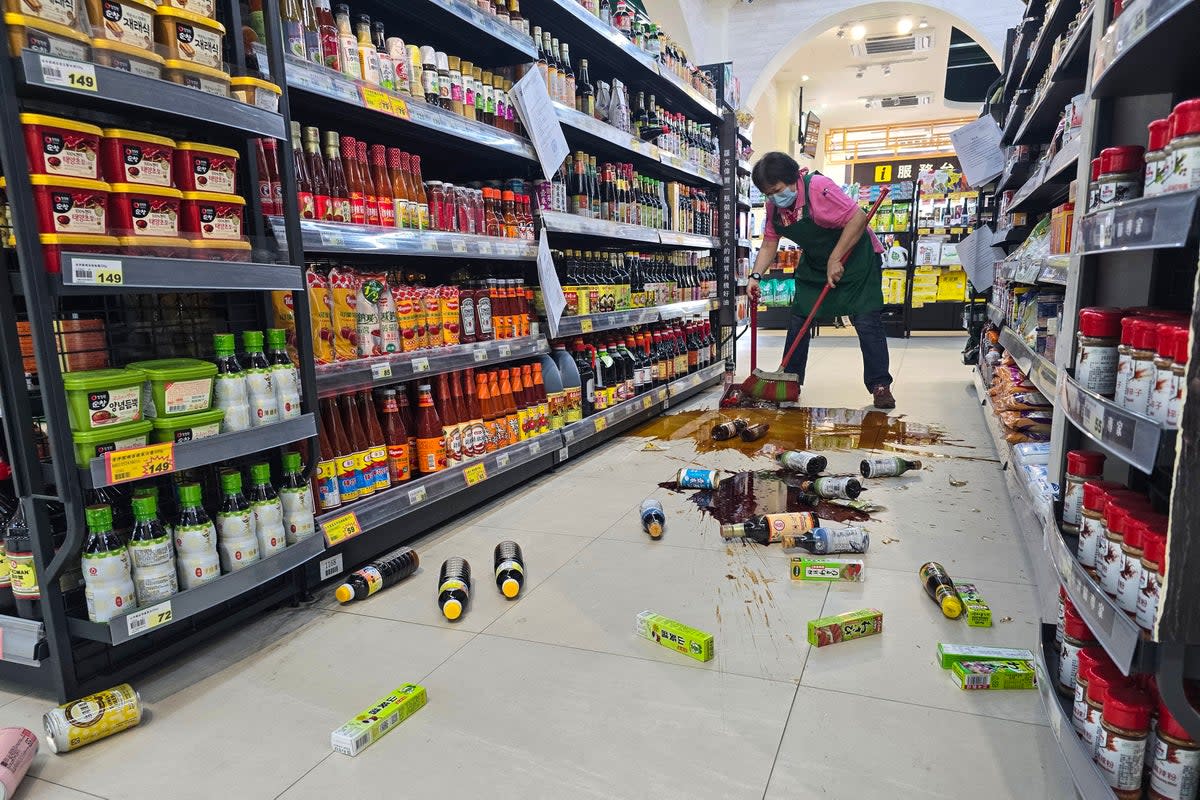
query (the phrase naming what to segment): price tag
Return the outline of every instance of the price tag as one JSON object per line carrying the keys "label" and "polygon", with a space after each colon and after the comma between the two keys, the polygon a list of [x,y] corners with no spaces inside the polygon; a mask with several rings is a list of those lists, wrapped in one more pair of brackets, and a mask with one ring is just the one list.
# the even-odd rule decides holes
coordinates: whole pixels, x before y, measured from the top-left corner
{"label": "price tag", "polygon": [[169,442],[149,446],[109,452],[104,455],[106,482],[110,484],[114,484],[144,479],[175,471],[174,444]]}
{"label": "price tag", "polygon": [[392,377],[392,365],[388,362],[378,362],[371,365],[372,378],[377,381],[383,379]]}
{"label": "price tag", "polygon": [[567,447],[563,447],[559,449],[557,456],[558,464],[568,460],[569,452]]}
{"label": "price tag", "polygon": [[582,333],[589,333],[593,331],[593,322],[590,318],[586,318],[580,321],[580,329]]}
{"label": "price tag", "polygon": [[496,467],[498,470],[507,467],[510,459],[509,455],[506,453],[501,453],[496,456]]}
{"label": "price tag", "polygon": [[411,119],[407,102],[403,98],[397,97],[391,98],[393,113],[396,117],[406,120]]}
{"label": "price tag", "polygon": [[480,255],[491,255],[493,251],[491,242],[481,241],[477,243],[477,248]]}
{"label": "price tag", "polygon": [[530,454],[533,455],[540,453],[540,442],[536,441],[530,442],[528,449]]}
{"label": "price tag", "polygon": [[328,547],[359,535],[363,530],[354,512],[348,512],[321,524]]}
{"label": "price tag", "polygon": [[506,344],[500,344],[498,347],[498,356],[503,359],[505,359],[509,357],[511,353],[511,349],[510,345]]}
{"label": "price tag", "polygon": [[430,371],[430,363],[428,357],[417,357],[412,359],[411,364],[412,371],[415,373],[424,373]]}
{"label": "price tag", "polygon": [[154,628],[173,621],[173,614],[171,601],[167,600],[153,606],[141,609],[126,616],[127,624],[127,632],[130,637],[144,633]]}
{"label": "price tag", "polygon": [[343,555],[339,553],[319,561],[319,574],[322,581],[329,579],[343,571]]}
{"label": "price tag", "polygon": [[606,417],[602,416],[598,416],[594,418],[594,427],[596,432],[604,431],[607,427],[607,421]]}
{"label": "price tag", "polygon": [[475,362],[483,362],[488,360],[488,354],[486,350],[482,349],[476,349],[473,353]]}
{"label": "price tag", "polygon": [[642,398],[642,406],[643,410],[647,410],[651,408],[653,404],[651,396],[646,396]]}
{"label": "price tag", "polygon": [[360,86],[359,90],[363,106],[368,109],[390,115],[396,115],[393,107],[392,98],[387,94],[379,90],[364,86]]}
{"label": "price tag", "polygon": [[563,429],[563,434],[564,440],[568,443],[574,442],[575,436],[575,431],[573,428]]}
{"label": "price tag", "polygon": [[427,491],[425,486],[421,485],[413,488],[408,491],[409,505],[416,505],[423,502],[427,499]]}
{"label": "price tag", "polygon": [[485,464],[481,462],[465,467],[463,471],[464,478],[468,487],[473,486],[487,479]]}
{"label": "price tag", "polygon": [[67,274],[69,278],[68,282],[77,285],[123,285],[123,264],[121,260],[117,259],[85,258],[73,257]]}
{"label": "price tag", "polygon": [[321,231],[321,244],[326,247],[346,247],[346,240],[342,235],[336,231]]}
{"label": "price tag", "polygon": [[99,89],[94,64],[43,55],[40,60],[43,81],[47,84],[59,86],[82,91],[97,92]]}
{"label": "price tag", "polygon": [[427,237],[421,239],[422,250],[429,252],[435,252],[439,249],[437,240]]}
{"label": "price tag", "polygon": [[466,241],[461,239],[454,239],[451,243],[451,248],[454,253],[467,254],[468,250]]}

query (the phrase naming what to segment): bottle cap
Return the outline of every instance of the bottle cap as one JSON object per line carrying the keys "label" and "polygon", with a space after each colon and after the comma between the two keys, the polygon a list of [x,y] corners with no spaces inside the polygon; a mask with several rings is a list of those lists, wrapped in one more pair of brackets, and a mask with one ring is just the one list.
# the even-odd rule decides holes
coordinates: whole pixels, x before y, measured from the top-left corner
{"label": "bottle cap", "polygon": [[1200,130],[1200,99],[1190,99],[1182,102],[1175,106],[1170,116],[1171,122],[1171,138],[1189,136]]}
{"label": "bottle cap", "polygon": [[463,609],[461,602],[452,598],[446,601],[442,606],[442,612],[447,619],[452,621],[458,619],[461,615]]}
{"label": "bottle cap", "polygon": [[1101,474],[1106,457],[1104,453],[1096,451],[1080,450],[1072,450],[1067,453],[1067,468],[1068,474],[1076,476],[1092,476]]}
{"label": "bottle cap", "polygon": [[1080,641],[1094,642],[1095,640],[1093,635],[1086,623],[1078,613],[1073,610],[1069,611],[1064,611],[1064,635]]}
{"label": "bottle cap", "polygon": [[1104,704],[1110,689],[1113,689],[1128,685],[1129,679],[1121,673],[1115,665],[1107,662],[1099,662],[1093,668],[1089,678],[1086,696],[1089,701],[1100,705]]}
{"label": "bottle cap", "polygon": [[1078,657],[1077,680],[1085,683],[1089,681],[1091,672],[1098,664],[1110,661],[1102,647],[1096,645],[1081,648],[1078,653]]}
{"label": "bottle cap", "polygon": [[132,509],[134,517],[136,521],[148,521],[154,519],[157,514],[157,498],[150,495],[136,496],[132,500]]}
{"label": "bottle cap", "polygon": [[268,328],[266,331],[266,340],[272,347],[272,349],[281,349],[286,346],[286,331],[281,328]]}
{"label": "bottle cap", "polygon": [[947,618],[956,619],[962,614],[963,607],[960,599],[956,594],[946,596],[941,599],[940,606],[943,613]]}
{"label": "bottle cap", "polygon": [[1155,120],[1148,124],[1148,151],[1159,151],[1164,149],[1170,140],[1171,132],[1171,120],[1167,118]]}
{"label": "bottle cap", "polygon": [[1160,701],[1158,711],[1157,730],[1160,735],[1165,735],[1178,740],[1186,742],[1191,742],[1194,740],[1187,730],[1183,728],[1171,713],[1165,702]]}
{"label": "bottle cap", "polygon": [[301,471],[301,457],[299,453],[292,451],[285,451],[282,455],[281,460],[283,471],[288,474]]}
{"label": "bottle cap", "polygon": [[663,534],[663,528],[662,524],[656,521],[651,521],[647,527],[647,531],[651,538],[656,539],[660,538]]}
{"label": "bottle cap", "polygon": [[201,486],[197,483],[185,483],[178,486],[180,504],[186,506],[198,506],[201,502]]}
{"label": "bottle cap", "polygon": [[1111,688],[1103,704],[1103,721],[1113,727],[1134,731],[1142,731],[1148,729],[1151,715],[1151,701],[1146,693],[1134,687]]}
{"label": "bottle cap", "polygon": [[218,356],[223,356],[232,355],[235,350],[235,342],[233,333],[219,333],[213,335],[214,350]]}
{"label": "bottle cap", "polygon": [[353,599],[354,595],[353,587],[348,584],[342,584],[335,588],[335,598],[342,603],[346,603]]}
{"label": "bottle cap", "polygon": [[500,588],[504,596],[509,599],[515,598],[518,594],[521,588],[519,582],[515,579],[510,577],[505,579],[502,583]]}
{"label": "bottle cap", "polygon": [[252,330],[242,331],[242,340],[244,352],[256,352],[262,349],[264,339],[261,331]]}
{"label": "bottle cap", "polygon": [[221,472],[220,477],[220,485],[223,492],[230,494],[240,492],[242,488],[242,474],[236,470],[230,469]]}
{"label": "bottle cap", "polygon": [[745,525],[742,523],[736,523],[732,524],[721,524],[720,533],[722,537],[727,539],[744,537],[745,533]]}
{"label": "bottle cap", "polygon": [[1143,537],[1143,560],[1149,563],[1161,566],[1165,558],[1166,550],[1166,536],[1153,531],[1147,530]]}
{"label": "bottle cap", "polygon": [[1101,513],[1108,501],[1109,493],[1126,488],[1124,484],[1112,481],[1096,480],[1084,482],[1083,489],[1083,507],[1088,510]]}
{"label": "bottle cap", "polygon": [[85,517],[87,528],[94,530],[103,531],[111,529],[112,525],[112,511],[110,506],[106,505],[92,505],[85,508]]}
{"label": "bottle cap", "polygon": [[271,478],[270,465],[264,462],[251,465],[250,472],[252,482],[256,484],[270,483]]}
{"label": "bottle cap", "polygon": [[1121,331],[1121,320],[1124,315],[1122,309],[1110,307],[1089,307],[1080,310],[1078,318],[1080,335],[1088,337],[1107,338],[1118,338]]}

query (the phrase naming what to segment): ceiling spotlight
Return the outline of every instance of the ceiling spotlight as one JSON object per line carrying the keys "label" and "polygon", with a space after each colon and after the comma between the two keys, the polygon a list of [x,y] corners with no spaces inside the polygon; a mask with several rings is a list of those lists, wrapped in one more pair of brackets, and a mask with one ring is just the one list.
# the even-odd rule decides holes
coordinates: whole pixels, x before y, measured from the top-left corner
{"label": "ceiling spotlight", "polygon": [[922,16],[919,21],[917,27],[921,29],[925,29],[929,27],[929,23],[926,17]]}
{"label": "ceiling spotlight", "polygon": [[898,22],[897,29],[900,34],[909,34],[913,28],[913,21],[908,17],[903,17]]}
{"label": "ceiling spotlight", "polygon": [[836,34],[837,38],[844,38],[846,33],[845,27],[846,26],[842,25],[837,28]]}
{"label": "ceiling spotlight", "polygon": [[851,38],[856,41],[862,40],[866,34],[866,30],[864,24],[858,23],[851,28]]}
{"label": "ceiling spotlight", "polygon": [[806,74],[802,74],[801,79],[803,81],[808,81],[810,80],[810,76]]}
{"label": "ceiling spotlight", "polygon": [[882,67],[882,71],[883,75],[887,76],[891,74],[892,68],[890,64],[884,64]]}

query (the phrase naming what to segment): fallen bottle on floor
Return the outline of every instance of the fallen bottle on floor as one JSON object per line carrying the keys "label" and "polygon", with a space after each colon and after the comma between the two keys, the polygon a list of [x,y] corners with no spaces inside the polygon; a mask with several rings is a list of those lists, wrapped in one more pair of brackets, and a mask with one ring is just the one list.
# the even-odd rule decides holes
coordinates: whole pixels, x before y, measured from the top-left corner
{"label": "fallen bottle on floor", "polygon": [[334,751],[350,756],[355,756],[405,720],[427,703],[427,693],[424,687],[414,684],[404,684],[384,697],[331,733],[331,745]]}
{"label": "fallen bottle on floor", "polygon": [[777,462],[785,469],[809,475],[811,477],[816,477],[828,467],[828,459],[824,456],[806,451],[792,450],[779,453],[776,457]]}
{"label": "fallen bottle on floor", "polygon": [[782,549],[803,549],[818,555],[842,553],[866,553],[869,547],[870,538],[868,532],[858,526],[847,526],[840,528],[819,527],[798,536],[786,534],[781,537]]}
{"label": "fallen bottle on floor", "polygon": [[8,727],[0,729],[0,752],[3,756],[0,760],[0,798],[6,800],[13,797],[18,786],[25,776],[39,748],[37,736],[30,730],[20,727]]}
{"label": "fallen bottle on floor", "polygon": [[438,584],[438,605],[446,619],[453,621],[460,618],[469,600],[471,588],[471,570],[468,562],[460,557],[455,556],[445,560],[441,566]]}
{"label": "fallen bottle on floor", "polygon": [[860,481],[852,476],[837,476],[835,477],[823,477],[810,481],[805,481],[800,484],[800,489],[805,492],[812,493],[823,499],[844,499],[853,500],[858,498],[864,489]]}
{"label": "fallen bottle on floor", "polygon": [[741,417],[736,419],[724,421],[714,426],[711,430],[711,437],[713,440],[722,441],[731,439],[739,435],[749,426],[749,422]]}
{"label": "fallen bottle on floor", "polygon": [[784,513],[757,515],[739,523],[723,524],[720,529],[721,536],[726,539],[745,538],[764,545],[782,542],[785,537],[799,537],[810,532],[819,527],[821,521],[814,512],[789,512]]}
{"label": "fallen bottle on floor", "polygon": [[719,471],[691,468],[681,468],[676,475],[676,484],[679,489],[715,489],[720,485],[721,477]]}
{"label": "fallen bottle on floor", "polygon": [[639,637],[656,642],[665,647],[703,662],[711,660],[714,654],[714,643],[712,635],[648,610],[640,613],[636,616],[635,632]]}
{"label": "fallen bottle on floor", "polygon": [[494,550],[494,571],[497,587],[506,598],[513,599],[519,594],[524,582],[524,567],[523,556],[520,546],[515,542],[508,539],[499,543]]}
{"label": "fallen bottle on floor", "polygon": [[651,498],[644,500],[640,507],[639,514],[643,529],[651,538],[656,540],[662,537],[665,530],[665,513],[660,501]]}
{"label": "fallen bottle on floor", "polygon": [[898,476],[910,470],[920,470],[923,464],[918,460],[910,461],[897,456],[888,456],[886,457],[878,457],[862,460],[860,464],[860,472],[863,478],[876,478]]}
{"label": "fallen bottle on floor", "polygon": [[138,692],[126,683],[53,708],[43,715],[47,744],[54,753],[65,753],[140,724],[143,710]]}
{"label": "fallen bottle on floor", "polygon": [[419,557],[416,551],[409,547],[403,547],[376,559],[348,576],[345,582],[335,589],[335,596],[339,602],[346,603],[355,600],[363,600],[384,588],[399,582],[414,574],[419,566]]}
{"label": "fallen bottle on floor", "polygon": [[769,425],[762,423],[760,424],[752,425],[746,428],[740,433],[740,437],[743,442],[751,442],[756,441],[766,436],[769,431]]}
{"label": "fallen bottle on floor", "polygon": [[928,562],[919,568],[918,574],[922,581],[926,592],[939,606],[947,618],[956,619],[962,614],[963,606],[953,582],[943,566],[936,562]]}

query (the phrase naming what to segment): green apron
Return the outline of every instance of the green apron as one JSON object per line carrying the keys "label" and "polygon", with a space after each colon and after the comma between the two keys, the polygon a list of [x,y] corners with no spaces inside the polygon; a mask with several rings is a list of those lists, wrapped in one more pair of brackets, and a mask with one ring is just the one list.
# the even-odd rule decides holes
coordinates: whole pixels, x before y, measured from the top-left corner
{"label": "green apron", "polygon": [[[810,214],[809,184],[812,173],[806,173],[803,178],[804,206],[796,222],[783,227],[778,217],[773,221],[778,234],[789,239],[803,250],[794,275],[795,290],[791,313],[806,318],[827,280],[827,264],[843,230],[827,228],[815,223]],[[881,257],[874,250],[869,231],[865,231],[849,255],[842,278],[826,297],[819,311],[821,318],[856,315],[883,308]]]}

